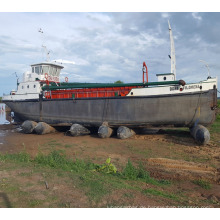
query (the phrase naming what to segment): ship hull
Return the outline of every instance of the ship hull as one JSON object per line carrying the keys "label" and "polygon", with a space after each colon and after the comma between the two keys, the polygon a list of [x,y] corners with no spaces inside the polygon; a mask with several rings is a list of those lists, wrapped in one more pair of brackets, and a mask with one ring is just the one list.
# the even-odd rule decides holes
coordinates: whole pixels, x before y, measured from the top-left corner
{"label": "ship hull", "polygon": [[216,114],[215,108],[217,104],[217,89],[212,89],[207,91],[195,93],[168,95],[149,96],[129,97],[94,98],[82,99],[45,99],[6,101],[5,102],[12,110],[21,121],[28,120],[32,120],[38,122],[43,121],[51,125],[70,125],[74,123],[78,123],[87,126],[100,126],[105,121],[107,121],[111,127],[125,126],[132,127],[141,127],[149,125],[158,126],[166,125],[183,126],[191,127],[196,121],[205,126],[212,124],[215,120]]}

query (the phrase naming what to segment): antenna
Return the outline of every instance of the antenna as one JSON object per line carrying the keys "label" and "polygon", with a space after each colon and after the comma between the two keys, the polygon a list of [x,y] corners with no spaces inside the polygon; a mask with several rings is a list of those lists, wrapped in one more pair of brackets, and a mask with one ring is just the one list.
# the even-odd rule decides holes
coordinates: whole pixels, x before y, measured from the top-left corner
{"label": "antenna", "polygon": [[46,61],[49,62],[50,60],[50,55],[49,57],[50,51],[48,51],[46,46],[42,45],[42,46],[45,50],[47,58]]}
{"label": "antenna", "polygon": [[18,89],[19,81],[18,83],[19,79],[18,76],[16,72],[15,72],[13,73],[12,74],[12,75],[15,74],[17,81],[17,91]]}
{"label": "antenna", "polygon": [[17,73],[16,72],[12,73],[15,74],[16,78],[18,78]]}
{"label": "antenna", "polygon": [[50,60],[50,55],[49,57],[50,51],[48,51],[46,46],[44,44],[44,37],[43,33],[44,33],[42,29],[43,28],[39,28],[38,32],[41,33],[42,39],[42,48],[44,48],[46,55],[47,58],[46,59],[47,62],[51,61]]}
{"label": "antenna", "polygon": [[209,67],[207,62],[203,60],[198,60],[203,63],[204,63],[206,68],[207,68],[208,72],[208,79],[211,78],[210,73]]}

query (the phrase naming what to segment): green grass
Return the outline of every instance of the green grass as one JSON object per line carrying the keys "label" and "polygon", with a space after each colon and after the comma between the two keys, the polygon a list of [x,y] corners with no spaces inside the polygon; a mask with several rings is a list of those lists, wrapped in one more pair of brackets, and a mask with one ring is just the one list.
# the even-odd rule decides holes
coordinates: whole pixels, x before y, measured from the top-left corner
{"label": "green grass", "polygon": [[[219,144],[219,136],[218,136],[220,132],[220,116],[219,112],[216,116],[216,120],[215,121],[211,126],[209,130],[210,130],[211,135],[211,139]],[[218,108],[218,112],[220,108],[220,101],[219,99],[217,104]]]}
{"label": "green grass", "polygon": [[[41,154],[43,153],[38,153],[35,158],[31,159],[30,155],[24,151],[17,154],[0,154],[0,160],[3,161],[8,160],[20,162],[33,163],[42,166],[73,172],[90,171],[94,172],[99,170],[103,173],[104,170],[97,169],[104,166],[93,163],[89,161],[85,161],[80,159],[68,159],[64,153],[59,151],[54,150],[47,155]],[[138,167],[133,166],[132,162],[129,160],[126,166],[122,172],[118,172],[116,173],[112,172],[110,173],[106,171],[106,173],[117,176],[117,178],[125,179],[130,180],[138,180],[155,185],[167,185],[171,183],[167,181],[161,180],[157,180],[151,177],[148,172],[144,168],[141,162]],[[23,175],[30,175],[28,174],[20,174]]]}
{"label": "green grass", "polygon": [[215,122],[211,125],[211,130],[210,128],[211,133],[219,133],[220,131],[220,114],[217,114]]}
{"label": "green grass", "polygon": [[[137,191],[142,192],[141,186],[143,185],[142,182],[148,183],[154,185],[161,186],[170,185],[170,182],[167,180],[157,180],[151,177],[147,171],[146,171],[141,163],[136,167],[129,161],[124,169],[120,172],[105,172],[105,170],[99,171],[100,166],[102,167],[104,165],[100,165],[90,162],[92,161],[86,161],[74,158],[69,160],[63,152],[53,150],[50,154],[46,155],[39,153],[33,158],[28,154],[24,151],[20,153],[14,154],[0,154],[0,161],[11,161],[19,163],[24,166],[28,163],[30,167],[32,166],[36,167],[34,169],[42,170],[45,166],[46,168],[55,170],[50,173],[56,172],[58,177],[60,172],[64,178],[67,174],[69,179],[70,177],[75,184],[76,184],[78,188],[81,188],[90,201],[97,203],[105,196],[118,189],[129,189]],[[42,205],[42,201],[34,200],[29,203],[29,207],[37,207]],[[32,167],[30,171],[17,174],[21,177],[27,177],[35,172]],[[12,191],[16,189],[12,189],[7,191]],[[7,181],[6,183],[5,187],[7,187]],[[48,178],[50,177],[45,174]]]}
{"label": "green grass", "polygon": [[27,163],[31,161],[31,158],[29,154],[24,151],[21,152],[17,154],[0,154],[0,160],[2,161],[9,160],[19,162],[25,162]]}
{"label": "green grass", "polygon": [[195,180],[191,182],[193,182],[193,183],[205,189],[211,189],[212,186],[211,185],[209,182],[202,180]]}
{"label": "green grass", "polygon": [[149,173],[145,170],[143,164],[141,163],[140,162],[138,167],[133,166],[132,162],[129,159],[128,162],[126,166],[122,172],[121,174],[122,178],[124,178],[130,180],[140,180],[153,185],[169,185],[171,184],[170,181],[166,180],[157,180],[151,177],[150,177]]}
{"label": "green grass", "polygon": [[165,192],[151,188],[147,188],[149,189],[145,189],[143,192],[146,194],[150,194],[156,196],[158,196],[174,200],[179,200],[179,197],[174,194]]}
{"label": "green grass", "polygon": [[73,172],[74,171],[78,172],[80,171],[87,170],[91,170],[95,168],[95,164],[93,164],[89,162],[85,162],[84,160],[76,159],[75,160],[71,159],[67,159],[66,156],[58,151],[53,151],[49,154],[47,155],[41,154],[43,153],[38,153],[36,157],[34,158],[33,162],[37,163],[37,164],[53,168],[58,168],[64,170]]}
{"label": "green grass", "polygon": [[71,148],[73,146],[69,144],[65,144],[64,147],[67,148]]}

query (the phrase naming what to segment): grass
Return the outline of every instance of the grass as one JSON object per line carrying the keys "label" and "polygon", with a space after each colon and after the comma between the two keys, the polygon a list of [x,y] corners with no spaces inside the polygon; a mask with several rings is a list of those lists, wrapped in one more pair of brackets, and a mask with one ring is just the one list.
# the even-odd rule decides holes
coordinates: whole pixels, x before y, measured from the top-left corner
{"label": "grass", "polygon": [[[68,159],[64,153],[55,150],[47,155],[42,154],[41,152],[37,154],[35,158],[31,159],[30,155],[24,151],[17,154],[0,154],[0,160],[3,161],[8,160],[18,162],[34,163],[38,165],[57,169],[61,169],[67,171],[74,172],[89,171],[96,172],[94,171],[105,173],[105,169],[101,169],[99,168],[107,165],[105,164],[101,165],[75,158],[76,159]],[[138,180],[155,185],[169,185],[170,183],[169,181],[159,180],[153,179],[155,178],[150,177],[149,173],[145,170],[141,162],[138,167],[133,166],[132,162],[129,160],[122,172],[109,172],[109,169],[106,169],[106,173],[117,176],[117,178],[125,179],[130,180]],[[30,175],[28,174],[20,174],[23,175]]]}
{"label": "grass", "polygon": [[[159,180],[151,176],[146,170],[144,165],[140,162],[136,167],[129,159],[126,165],[115,172],[109,172],[109,169],[101,169],[108,164],[96,164],[88,160],[82,160],[75,157],[67,158],[65,150],[53,150],[48,154],[38,153],[34,158],[24,151],[14,154],[0,154],[0,163],[3,162],[2,164],[9,162],[11,167],[12,166],[16,167],[19,163],[19,167],[30,168],[16,174],[20,178],[30,179],[37,172],[42,176],[43,180],[34,184],[26,189],[30,189],[39,185],[45,189],[44,180],[48,181],[50,188],[51,186],[51,178],[55,175],[61,182],[65,179],[66,183],[71,189],[71,184],[83,193],[83,194],[94,207],[101,202],[106,201],[118,191],[122,193],[118,195],[122,202],[126,203],[135,199],[137,193],[146,195],[150,195],[154,199],[164,198],[172,200],[172,202],[176,201],[180,205],[182,203],[187,204],[187,199],[182,195],[175,191],[172,193],[169,192],[173,184],[167,180]],[[24,197],[28,204],[23,201],[22,205],[26,207],[44,207],[44,202],[38,198],[30,198],[33,200],[27,200],[28,196],[32,196],[32,192],[27,193],[16,187],[15,183],[4,181],[6,182],[1,182],[0,189],[9,194],[13,194],[19,198]],[[73,203],[66,200],[62,200],[59,198],[51,203],[51,207],[71,207]],[[205,189],[211,189],[211,184],[201,180],[192,181],[193,183]],[[55,141],[50,141],[50,144],[56,146],[57,142]],[[72,144],[67,144],[63,147],[68,148],[73,146]],[[47,204],[52,195],[47,194]],[[198,158],[205,161],[208,159],[204,157],[205,158]],[[116,204],[119,200],[112,202]],[[194,158],[190,156],[190,161]],[[12,207],[16,207],[14,203]],[[109,160],[109,167],[111,163]],[[112,200],[107,203],[110,204]]]}
{"label": "grass", "polygon": [[170,181],[166,180],[157,180],[151,177],[150,177],[149,173],[145,170],[142,163],[141,164],[140,162],[138,167],[133,166],[132,162],[129,159],[128,162],[126,166],[122,172],[121,174],[122,178],[124,178],[130,180],[140,180],[153,185],[170,185],[171,183]]}
{"label": "grass", "polygon": [[216,119],[214,123],[211,125],[209,130],[211,135],[211,140],[215,142],[219,147],[220,144],[219,144],[220,124],[220,112],[219,114],[220,110],[219,111],[220,107],[220,100],[218,100],[218,105],[217,103],[218,109],[218,114],[216,115]]}
{"label": "grass", "polygon": [[[129,189],[137,191],[142,192],[142,188],[143,182],[153,185],[160,186],[164,186],[172,184],[167,180],[157,180],[151,177],[148,172],[144,168],[140,162],[139,166],[135,167],[130,160],[128,162],[125,168],[120,172],[109,172],[109,170],[101,169],[96,169],[106,165],[106,163],[103,165],[95,164],[90,161],[86,161],[75,158],[69,160],[64,153],[55,150],[50,153],[46,155],[39,153],[33,158],[23,150],[21,153],[13,154],[0,154],[0,161],[4,162],[11,161],[15,164],[17,162],[24,166],[25,165],[29,164],[31,170],[26,172],[22,172],[17,175],[25,178],[31,177],[32,174],[35,173],[34,169],[42,170],[44,167],[48,169],[52,169],[50,173],[57,173],[57,178],[61,172],[63,177],[67,176],[76,184],[79,189],[82,189],[85,194],[89,199],[89,201],[97,203],[104,197],[111,194],[113,191],[123,189]],[[31,207],[38,207],[42,205],[42,201],[32,199],[28,206]],[[16,191],[17,188],[11,187],[11,191],[7,186],[7,182],[4,182],[1,188],[5,188],[8,193]],[[50,180],[50,175],[45,174],[41,171],[44,178],[46,177]],[[19,192],[19,195],[22,195],[22,192]],[[41,180],[40,185],[43,185]]]}
{"label": "grass", "polygon": [[29,154],[24,151],[19,152],[21,153],[15,154],[0,154],[0,160],[3,161],[7,160],[19,162],[25,162],[27,163],[31,161],[31,158]]}
{"label": "grass", "polygon": [[211,185],[209,182],[202,180],[195,180],[191,182],[193,182],[193,183],[205,189],[211,189],[212,186]]}
{"label": "grass", "polygon": [[210,131],[213,133],[219,133],[220,131],[220,114],[217,114],[215,122],[211,125],[211,127]]}
{"label": "grass", "polygon": [[145,194],[150,194],[152,195],[161,197],[170,199],[175,200],[179,200],[179,197],[174,194],[170,193],[167,193],[156,189],[150,188],[146,189],[143,191]]}

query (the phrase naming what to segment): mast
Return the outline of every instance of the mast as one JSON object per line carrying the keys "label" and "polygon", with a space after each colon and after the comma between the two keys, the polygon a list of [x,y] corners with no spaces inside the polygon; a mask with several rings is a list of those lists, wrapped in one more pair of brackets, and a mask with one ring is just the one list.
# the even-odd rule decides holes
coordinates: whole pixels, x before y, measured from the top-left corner
{"label": "mast", "polygon": [[171,60],[171,73],[175,74],[174,75],[174,80],[176,80],[176,63],[175,52],[174,41],[171,28],[169,21],[168,19],[169,30],[170,38],[170,39],[171,55],[169,56]]}
{"label": "mast", "polygon": [[43,36],[44,36],[43,33],[44,33],[42,29],[41,28],[37,31],[41,33],[42,39],[42,48],[44,48],[46,55],[47,58],[46,59],[47,62],[51,61],[50,60],[50,55],[49,57],[50,51],[48,51],[46,46],[44,45],[43,44],[43,39],[44,41]]}

